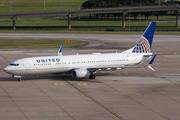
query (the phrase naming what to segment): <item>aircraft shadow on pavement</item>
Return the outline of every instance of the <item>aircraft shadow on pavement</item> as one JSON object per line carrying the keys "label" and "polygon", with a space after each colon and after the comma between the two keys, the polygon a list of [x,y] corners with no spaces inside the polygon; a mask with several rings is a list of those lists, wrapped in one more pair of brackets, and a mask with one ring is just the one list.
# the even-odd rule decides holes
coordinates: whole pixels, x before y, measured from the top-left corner
{"label": "aircraft shadow on pavement", "polygon": [[[44,75],[34,76],[36,75],[32,76],[24,76],[22,77],[22,81],[36,80],[40,80],[53,81],[79,81],[94,82],[100,82],[96,80],[98,79],[98,76],[112,76],[113,74],[113,76],[116,74],[106,73],[97,73],[96,76],[97,76],[96,79],[82,78],[83,79],[76,78],[72,78],[70,74],[53,75]],[[8,77],[1,77],[0,80],[0,82],[4,81],[8,82],[6,81],[18,81],[18,78]]]}

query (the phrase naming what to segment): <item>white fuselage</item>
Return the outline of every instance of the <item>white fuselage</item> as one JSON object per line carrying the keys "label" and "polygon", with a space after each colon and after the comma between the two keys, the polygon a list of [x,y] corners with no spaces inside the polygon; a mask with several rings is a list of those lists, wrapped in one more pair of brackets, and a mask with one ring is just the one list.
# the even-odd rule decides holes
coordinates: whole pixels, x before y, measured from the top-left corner
{"label": "white fuselage", "polygon": [[112,70],[121,69],[121,67],[126,66],[130,66],[135,65],[144,61],[148,59],[150,57],[143,57],[145,54],[148,55],[153,53],[127,53],[129,54],[121,53],[111,53],[105,54],[97,53],[93,53],[91,54],[78,55],[58,56],[51,56],[37,57],[25,58],[17,60],[13,62],[4,69],[4,71],[12,75],[17,75],[21,76],[28,75],[50,74],[56,74],[65,73],[74,69],[79,68],[86,68],[84,69],[91,68],[100,68],[97,70]]}

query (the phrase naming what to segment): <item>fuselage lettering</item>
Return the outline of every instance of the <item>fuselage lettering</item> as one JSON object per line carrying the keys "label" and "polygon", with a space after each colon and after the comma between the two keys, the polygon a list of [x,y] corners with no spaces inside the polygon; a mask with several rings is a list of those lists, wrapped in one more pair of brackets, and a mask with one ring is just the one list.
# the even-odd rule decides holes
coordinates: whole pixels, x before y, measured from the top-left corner
{"label": "fuselage lettering", "polygon": [[41,62],[45,62],[45,60],[43,59],[41,59]]}
{"label": "fuselage lettering", "polygon": [[60,59],[58,58],[53,58],[51,59],[37,59],[36,62],[39,63],[43,63],[48,62],[46,63],[55,62],[60,62]]}
{"label": "fuselage lettering", "polygon": [[40,64],[40,60],[36,60],[38,64],[39,62]]}

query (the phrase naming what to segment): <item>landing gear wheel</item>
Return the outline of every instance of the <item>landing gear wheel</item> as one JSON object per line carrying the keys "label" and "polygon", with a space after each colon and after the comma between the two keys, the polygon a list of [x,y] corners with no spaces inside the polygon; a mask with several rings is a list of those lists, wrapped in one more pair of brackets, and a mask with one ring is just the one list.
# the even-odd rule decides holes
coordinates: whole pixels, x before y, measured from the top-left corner
{"label": "landing gear wheel", "polygon": [[89,79],[95,79],[97,77],[93,74],[92,73],[89,77]]}
{"label": "landing gear wheel", "polygon": [[21,78],[17,78],[19,79],[17,80],[21,82],[23,80]]}

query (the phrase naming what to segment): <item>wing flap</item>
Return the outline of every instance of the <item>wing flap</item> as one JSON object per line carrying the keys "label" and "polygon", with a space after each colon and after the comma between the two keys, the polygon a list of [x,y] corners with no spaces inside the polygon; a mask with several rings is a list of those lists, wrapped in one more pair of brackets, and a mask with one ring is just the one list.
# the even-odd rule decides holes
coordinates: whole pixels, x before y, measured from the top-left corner
{"label": "wing flap", "polygon": [[91,67],[86,69],[92,72],[99,71],[105,71],[118,70],[126,68],[137,68],[148,67],[146,66],[118,66],[114,67]]}

